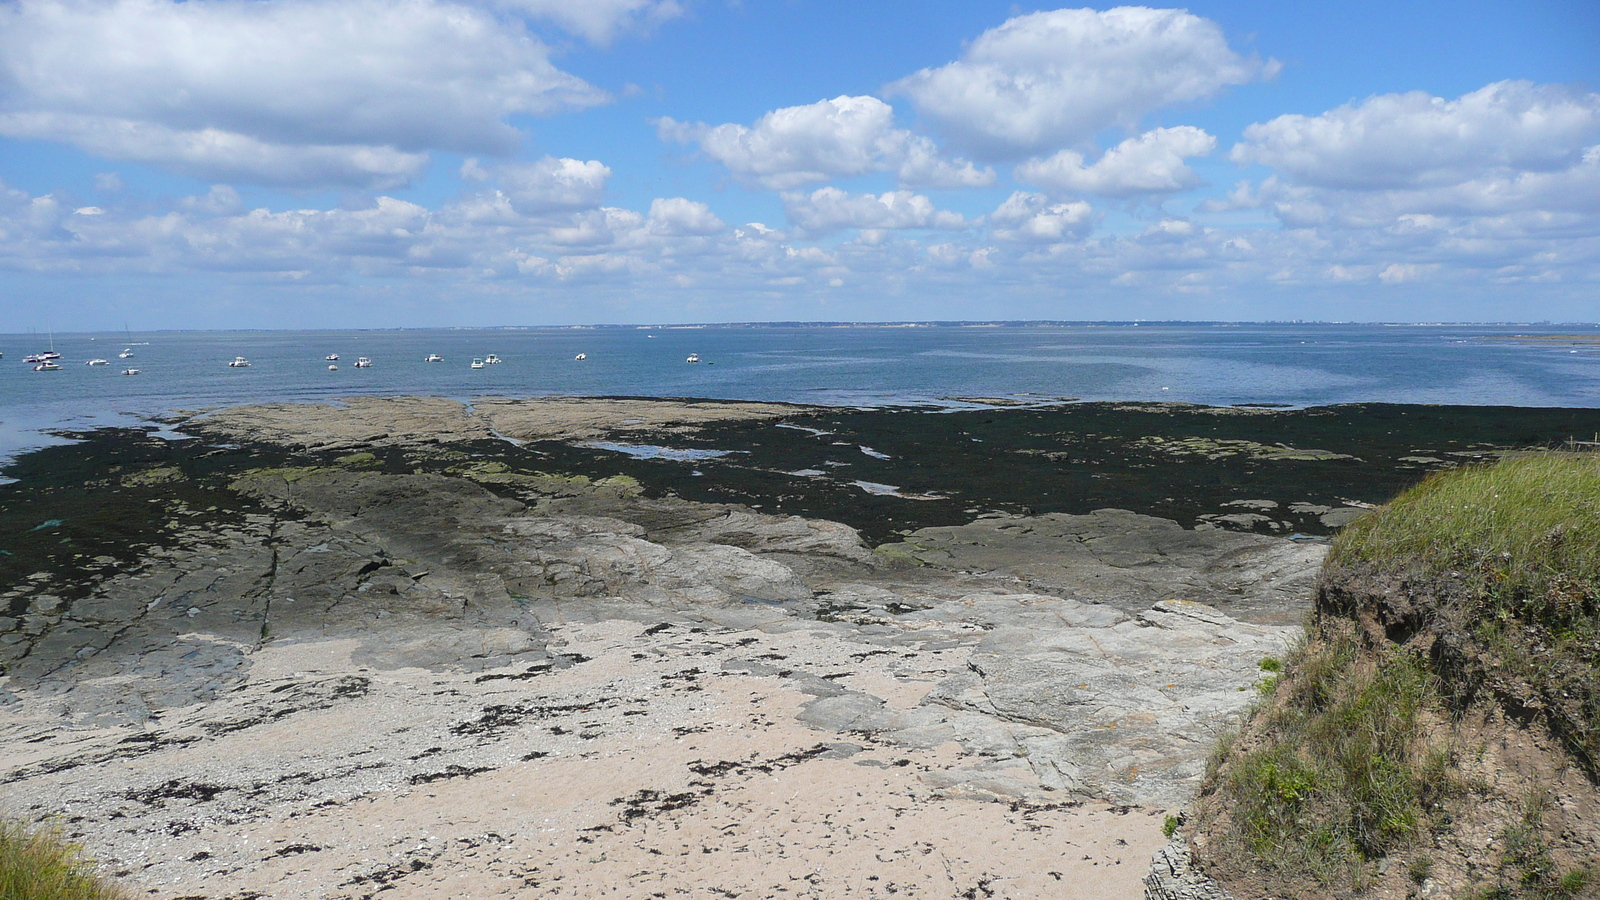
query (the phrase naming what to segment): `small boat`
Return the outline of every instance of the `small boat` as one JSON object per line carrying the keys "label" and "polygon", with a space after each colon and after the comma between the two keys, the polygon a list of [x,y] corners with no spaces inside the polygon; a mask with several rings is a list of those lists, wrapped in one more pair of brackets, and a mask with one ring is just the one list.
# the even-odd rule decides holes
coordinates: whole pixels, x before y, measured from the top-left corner
{"label": "small boat", "polygon": [[331,364],[326,368],[330,371],[337,371],[339,367],[335,364]]}
{"label": "small boat", "polygon": [[578,353],[574,358],[576,360],[581,361],[587,359],[587,353]]}
{"label": "small boat", "polygon": [[42,351],[28,356],[24,358],[24,362],[33,363],[44,363],[59,359],[62,355],[54,350],[53,333],[53,329],[49,336],[50,349],[46,351]]}
{"label": "small boat", "polygon": [[125,376],[132,376],[141,374],[141,370],[134,368],[123,369],[121,374]]}
{"label": "small boat", "polygon": [[691,363],[699,363],[701,360],[698,353],[692,353],[686,358],[686,362]]}
{"label": "small boat", "polygon": [[432,363],[444,361],[444,357],[438,354],[430,354],[425,358],[425,362]]}
{"label": "small boat", "polygon": [[355,368],[363,368],[372,367],[373,363],[368,357],[359,357],[357,361],[353,364]]}
{"label": "small boat", "polygon": [[89,366],[103,366],[108,365],[108,360],[101,358],[89,359],[85,364]]}
{"label": "small boat", "polygon": [[481,369],[485,367],[485,363],[483,359],[474,357],[470,364],[470,368],[475,369]]}
{"label": "small boat", "polygon": [[234,360],[228,363],[228,367],[242,368],[251,366],[251,363],[245,358],[241,356],[237,356]]}
{"label": "small boat", "polygon": [[32,367],[34,371],[60,371],[64,368],[53,361],[45,360]]}
{"label": "small boat", "polygon": [[495,354],[491,353],[486,356],[483,360],[485,364],[498,364],[503,361]]}
{"label": "small boat", "polygon": [[328,354],[325,358],[326,361],[336,361],[340,358],[338,354],[334,353],[332,354]]}
{"label": "small boat", "polygon": [[130,347],[125,349],[118,354],[118,358],[123,359],[131,358],[135,355]]}

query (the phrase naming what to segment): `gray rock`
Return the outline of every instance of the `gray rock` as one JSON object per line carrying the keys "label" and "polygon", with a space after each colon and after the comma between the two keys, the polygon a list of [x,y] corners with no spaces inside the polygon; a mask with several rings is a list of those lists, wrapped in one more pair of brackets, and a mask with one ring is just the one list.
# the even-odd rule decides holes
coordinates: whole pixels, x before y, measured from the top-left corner
{"label": "gray rock", "polygon": [[1346,507],[1334,509],[1319,516],[1320,521],[1326,526],[1332,528],[1342,528],[1359,519],[1371,514],[1373,509],[1367,508],[1352,508]]}
{"label": "gray rock", "polygon": [[1194,867],[1191,848],[1180,838],[1176,838],[1158,852],[1152,861],[1150,872],[1145,879],[1145,900],[1234,900],[1231,894]]}
{"label": "gray rock", "polygon": [[1056,596],[1090,599],[1136,613],[1157,600],[1176,598],[1209,604],[1245,621],[1296,623],[1326,551],[1322,542],[1293,542],[1251,534],[1185,530],[1173,521],[1117,510],[1100,510],[1085,516],[1057,514],[1027,518],[985,517],[963,526],[921,529],[908,536],[904,543],[881,549],[945,569],[986,572],[1014,577],[1028,590]]}

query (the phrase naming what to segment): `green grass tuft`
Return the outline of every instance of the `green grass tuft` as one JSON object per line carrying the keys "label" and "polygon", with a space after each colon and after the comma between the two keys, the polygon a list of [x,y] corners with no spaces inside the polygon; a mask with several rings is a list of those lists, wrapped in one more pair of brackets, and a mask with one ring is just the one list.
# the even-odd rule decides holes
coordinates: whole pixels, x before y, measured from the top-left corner
{"label": "green grass tuft", "polygon": [[1239,840],[1258,860],[1279,871],[1307,873],[1326,885],[1350,878],[1365,861],[1379,858],[1416,835],[1435,794],[1451,781],[1431,763],[1422,732],[1422,710],[1438,703],[1436,685],[1425,663],[1409,652],[1393,651],[1374,665],[1357,657],[1358,639],[1349,632],[1329,633],[1297,649],[1275,690],[1279,700],[1261,712],[1269,740],[1235,760],[1221,789],[1227,798]]}
{"label": "green grass tuft", "polygon": [[96,874],[92,863],[83,856],[80,848],[70,843],[56,829],[32,827],[20,822],[0,820],[0,898],[7,900],[124,900],[127,894]]}

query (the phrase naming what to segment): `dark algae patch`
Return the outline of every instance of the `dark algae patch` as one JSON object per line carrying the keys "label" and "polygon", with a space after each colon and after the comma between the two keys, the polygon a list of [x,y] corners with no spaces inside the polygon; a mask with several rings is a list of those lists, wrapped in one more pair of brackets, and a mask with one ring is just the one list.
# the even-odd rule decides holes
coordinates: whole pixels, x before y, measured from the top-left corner
{"label": "dark algae patch", "polygon": [[[691,434],[660,435],[657,442],[677,448],[727,450],[729,455],[702,460],[641,459],[578,444],[544,441],[515,446],[499,441],[294,451],[266,443],[221,444],[203,439],[167,442],[139,429],[109,429],[73,435],[79,442],[26,453],[3,470],[18,482],[0,487],[0,594],[0,616],[23,616],[29,578],[69,602],[85,593],[96,573],[133,565],[152,548],[173,546],[181,532],[239,526],[251,515],[291,516],[284,508],[269,509],[229,485],[248,473],[341,469],[401,474],[422,472],[468,478],[497,493],[521,499],[558,497],[623,475],[618,491],[634,483],[647,497],[673,495],[692,501],[744,504],[765,512],[831,519],[857,527],[871,545],[895,540],[903,530],[964,523],[984,513],[1081,513],[1111,506],[1174,519],[1187,527],[1211,523],[1275,534],[1328,534],[1323,510],[1385,501],[1432,470],[1495,457],[1502,450],[1551,446],[1600,431],[1600,415],[1593,410],[1367,405],[1269,411],[1154,404],[1083,403],[1038,409],[803,411],[783,420],[714,422]],[[874,492],[857,484],[895,488],[901,496]],[[1273,507],[1229,506],[1264,499]]]}
{"label": "dark algae patch", "polygon": [[[1109,506],[1169,518],[1191,528],[1209,515],[1252,512],[1227,503],[1265,499],[1278,504],[1255,523],[1226,523],[1267,533],[1329,534],[1316,510],[1296,511],[1290,504],[1338,508],[1350,501],[1380,504],[1431,470],[1494,457],[1499,450],[1553,446],[1600,431],[1600,412],[1581,410],[1367,404],[1297,410],[1223,409],[1173,404],[1084,403],[1047,408],[937,412],[922,410],[831,411],[774,422],[731,421],[706,425],[690,440],[674,436],[672,446],[738,451],[716,459],[695,461],[641,460],[553,442],[535,445],[554,470],[596,476],[627,474],[651,492],[668,492],[695,501],[759,505],[764,512],[831,519],[855,526],[872,545],[892,540],[899,531],[965,523],[981,512],[1081,514]],[[917,499],[868,493],[856,481],[895,487]]]}
{"label": "dark algae patch", "polygon": [[1482,898],[1563,898],[1600,896],[1600,833],[1594,826],[1600,805],[1600,458],[1590,453],[1540,452],[1433,475],[1336,538],[1322,576],[1306,642],[1261,686],[1262,702],[1242,733],[1221,742],[1203,788],[1192,840],[1204,865],[1238,896],[1440,896]]}

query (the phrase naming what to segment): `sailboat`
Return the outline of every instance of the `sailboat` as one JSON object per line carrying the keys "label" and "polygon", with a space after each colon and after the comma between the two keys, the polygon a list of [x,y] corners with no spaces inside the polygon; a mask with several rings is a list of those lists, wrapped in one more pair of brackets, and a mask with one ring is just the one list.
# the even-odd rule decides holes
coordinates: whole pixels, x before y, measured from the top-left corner
{"label": "sailboat", "polygon": [[53,329],[49,336],[50,350],[37,353],[24,357],[24,362],[31,363],[44,363],[61,358],[61,354],[54,350],[53,339]]}
{"label": "sailboat", "polygon": [[124,350],[118,354],[118,359],[124,359],[131,358],[133,355],[131,336],[131,331],[128,330],[127,324],[125,321],[125,335],[127,339],[127,345]]}

